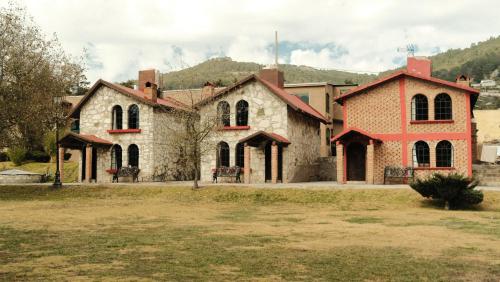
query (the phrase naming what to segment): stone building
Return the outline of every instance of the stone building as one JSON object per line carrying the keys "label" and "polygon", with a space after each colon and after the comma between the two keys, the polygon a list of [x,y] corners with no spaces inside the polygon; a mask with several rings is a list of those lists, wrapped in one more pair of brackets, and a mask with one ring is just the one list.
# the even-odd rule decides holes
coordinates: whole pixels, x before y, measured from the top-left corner
{"label": "stone building", "polygon": [[473,108],[479,94],[477,90],[470,87],[468,77],[460,76],[455,83],[431,77],[431,61],[425,58],[408,57],[407,70],[399,71],[381,79],[355,88],[335,99],[343,108],[343,131],[332,138],[332,142],[336,142],[337,158],[337,180],[342,183],[349,181],[362,181],[379,184],[384,183],[384,168],[389,167],[413,167],[417,178],[436,172],[455,172],[470,176],[472,175],[472,164],[475,154],[475,123],[473,123]]}
{"label": "stone building", "polygon": [[66,148],[80,151],[79,180],[89,182],[110,182],[112,178],[112,172],[123,166],[138,167],[140,170],[139,179],[152,180],[154,175],[175,171],[185,171],[184,167],[176,168],[179,156],[179,150],[168,137],[172,135],[174,130],[183,130],[178,125],[177,116],[171,114],[172,110],[186,110],[185,105],[171,98],[158,99],[157,78],[154,70],[139,72],[139,91],[102,80],[97,81],[86,94],[70,112],[69,117],[77,121],[79,125],[78,131],[69,133],[61,139],[61,152]]}
{"label": "stone building", "polygon": [[215,145],[211,151],[202,155],[201,160],[201,181],[212,181],[212,170],[218,167],[238,166],[243,168],[244,183],[285,182],[295,182],[308,181],[317,173],[313,165],[320,155],[320,124],[328,124],[327,119],[320,113],[297,97],[288,93],[284,89],[283,73],[276,69],[264,69],[257,75],[251,75],[217,93],[209,99],[202,100],[197,106],[200,110],[201,119],[216,115],[221,124],[220,133],[211,138],[218,139],[209,141]]}

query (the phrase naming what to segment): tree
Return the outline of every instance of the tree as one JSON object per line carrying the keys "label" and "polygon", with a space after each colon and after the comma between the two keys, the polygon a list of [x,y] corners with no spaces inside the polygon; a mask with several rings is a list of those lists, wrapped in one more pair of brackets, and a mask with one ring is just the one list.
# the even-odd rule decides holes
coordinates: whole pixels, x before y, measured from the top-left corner
{"label": "tree", "polygon": [[47,131],[54,128],[54,114],[59,112],[63,109],[53,103],[53,97],[60,97],[72,93],[77,86],[82,86],[83,68],[77,60],[66,55],[62,49],[55,34],[51,39],[47,39],[39,28],[27,14],[25,8],[20,7],[11,2],[6,8],[0,8],[0,134],[0,147],[19,146],[30,150],[37,146],[42,147],[43,137]]}

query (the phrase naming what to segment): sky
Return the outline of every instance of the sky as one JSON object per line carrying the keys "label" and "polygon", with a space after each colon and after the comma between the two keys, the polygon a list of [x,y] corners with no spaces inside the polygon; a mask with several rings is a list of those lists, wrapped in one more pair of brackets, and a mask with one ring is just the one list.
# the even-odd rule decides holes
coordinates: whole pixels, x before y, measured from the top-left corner
{"label": "sky", "polygon": [[[18,0],[19,5],[26,7],[28,12],[47,35],[56,33],[65,51],[75,56],[84,56],[88,80],[92,82],[100,78],[111,81],[122,81],[136,77],[139,69],[155,68],[163,72],[176,70],[195,65],[208,59],[224,56],[240,61],[270,64],[274,62],[274,32],[278,30],[279,44],[279,63],[288,63],[326,69],[335,69],[359,72],[378,72],[404,65],[407,53],[397,50],[411,44],[416,45],[416,55],[428,56],[454,48],[467,48],[474,42],[483,41],[500,33],[500,22],[498,14],[500,1],[488,0],[433,1],[429,0],[370,0],[329,1],[315,0],[210,0],[204,1],[178,0]],[[0,0],[0,6],[5,5],[9,0]]]}

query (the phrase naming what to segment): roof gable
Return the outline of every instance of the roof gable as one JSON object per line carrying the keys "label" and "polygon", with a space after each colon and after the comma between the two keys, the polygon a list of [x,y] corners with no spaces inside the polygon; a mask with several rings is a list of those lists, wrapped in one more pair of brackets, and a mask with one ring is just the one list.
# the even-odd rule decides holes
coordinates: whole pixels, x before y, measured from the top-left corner
{"label": "roof gable", "polygon": [[325,123],[329,123],[324,116],[309,105],[304,102],[297,97],[274,85],[258,77],[257,75],[253,74],[222,90],[218,92],[213,96],[209,98],[203,100],[196,104],[196,106],[201,106],[205,105],[209,102],[242,87],[247,83],[255,81],[261,84],[266,87],[269,91],[280,99],[284,102],[294,110]]}
{"label": "roof gable", "polygon": [[189,108],[182,103],[178,101],[168,97],[163,99],[158,98],[156,104],[152,101],[150,96],[138,90],[136,90],[117,84],[109,82],[99,79],[87,92],[79,102],[72,110],[67,117],[77,117],[80,111],[83,106],[97,91],[100,87],[104,86],[114,90],[121,94],[129,97],[147,105],[155,107],[163,106],[164,107],[186,110]]}

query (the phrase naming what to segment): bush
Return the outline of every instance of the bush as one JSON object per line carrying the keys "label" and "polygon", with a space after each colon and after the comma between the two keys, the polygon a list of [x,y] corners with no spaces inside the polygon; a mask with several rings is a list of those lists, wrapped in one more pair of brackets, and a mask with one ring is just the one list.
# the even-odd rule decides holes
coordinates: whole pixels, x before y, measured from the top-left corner
{"label": "bush", "polygon": [[70,153],[64,153],[64,160],[67,161],[71,158],[72,154]]}
{"label": "bush", "polygon": [[9,158],[6,152],[0,152],[0,162],[4,162],[9,161]]}
{"label": "bush", "polygon": [[50,161],[51,157],[46,153],[42,151],[33,151],[28,153],[26,158],[29,160],[31,160],[37,162],[41,162],[46,163]]}
{"label": "bush", "polygon": [[446,207],[451,209],[466,208],[481,203],[483,200],[483,192],[474,189],[477,185],[477,181],[455,173],[447,175],[436,173],[426,179],[418,179],[410,184],[411,188],[416,191],[424,197],[444,201]]}
{"label": "bush", "polygon": [[21,147],[13,147],[8,149],[7,154],[10,160],[17,166],[21,165],[26,158],[27,152],[27,151],[25,148]]}

